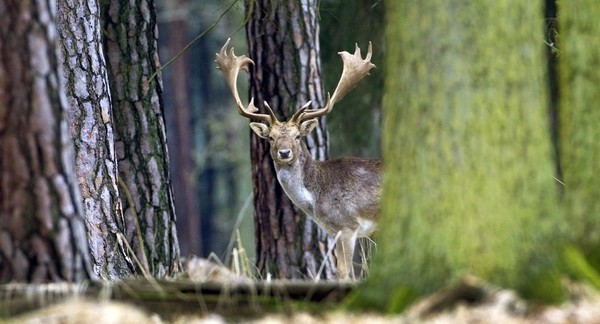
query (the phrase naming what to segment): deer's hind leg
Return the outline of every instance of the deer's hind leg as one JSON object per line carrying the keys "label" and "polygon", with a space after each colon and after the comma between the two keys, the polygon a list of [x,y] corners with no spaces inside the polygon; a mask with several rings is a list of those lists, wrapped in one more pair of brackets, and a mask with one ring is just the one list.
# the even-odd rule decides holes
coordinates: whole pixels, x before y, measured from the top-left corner
{"label": "deer's hind leg", "polygon": [[340,231],[341,233],[339,238],[336,243],[335,250],[337,260],[336,264],[338,273],[338,278],[341,280],[355,280],[353,258],[356,241],[358,232],[346,229]]}

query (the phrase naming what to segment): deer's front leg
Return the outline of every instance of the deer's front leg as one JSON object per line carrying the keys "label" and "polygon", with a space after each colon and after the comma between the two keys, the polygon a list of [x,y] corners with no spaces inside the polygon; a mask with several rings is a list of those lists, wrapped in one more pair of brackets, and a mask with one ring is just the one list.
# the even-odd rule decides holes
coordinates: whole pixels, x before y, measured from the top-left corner
{"label": "deer's front leg", "polygon": [[353,259],[354,251],[357,235],[355,231],[347,230],[342,230],[339,239],[336,244],[335,249],[337,260],[336,264],[338,272],[338,278],[341,280],[355,280],[354,272]]}

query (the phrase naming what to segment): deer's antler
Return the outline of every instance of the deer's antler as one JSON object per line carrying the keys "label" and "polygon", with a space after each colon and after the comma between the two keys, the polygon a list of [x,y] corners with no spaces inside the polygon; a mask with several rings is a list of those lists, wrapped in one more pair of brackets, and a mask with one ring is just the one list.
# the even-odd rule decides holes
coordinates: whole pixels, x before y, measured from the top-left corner
{"label": "deer's antler", "polygon": [[308,105],[306,105],[296,112],[291,120],[299,123],[305,120],[319,117],[328,114],[332,109],[335,103],[339,102],[348,92],[352,90],[361,79],[368,75],[371,68],[376,66],[370,62],[372,54],[372,45],[370,41],[368,47],[368,51],[365,59],[363,60],[361,56],[361,52],[358,44],[355,44],[355,51],[353,55],[345,51],[337,53],[342,57],[343,63],[343,71],[337,86],[332,96],[328,92],[328,98],[325,107],[308,111]]}
{"label": "deer's antler", "polygon": [[271,124],[276,123],[277,119],[274,113],[267,103],[264,102],[266,108],[269,114],[265,114],[257,113],[258,109],[253,102],[254,98],[252,98],[246,108],[242,103],[237,88],[237,77],[240,69],[249,72],[248,66],[255,63],[251,59],[244,55],[239,57],[235,56],[233,46],[227,54],[227,50],[230,40],[229,38],[221,49],[219,53],[217,53],[215,62],[217,63],[218,67],[223,73],[227,83],[236,102],[236,104],[239,114],[252,120],[261,121]]}

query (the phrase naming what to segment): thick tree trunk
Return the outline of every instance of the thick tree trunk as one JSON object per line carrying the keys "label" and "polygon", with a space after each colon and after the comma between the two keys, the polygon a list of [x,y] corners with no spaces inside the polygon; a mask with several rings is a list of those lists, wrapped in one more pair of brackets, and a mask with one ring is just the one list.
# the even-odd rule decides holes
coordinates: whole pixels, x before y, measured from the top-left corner
{"label": "thick tree trunk", "polygon": [[406,305],[411,296],[426,294],[450,284],[465,274],[475,275],[495,284],[517,289],[525,295],[536,294],[538,298],[554,298],[560,293],[558,277],[553,275],[555,253],[562,237],[556,230],[562,226],[556,203],[557,197],[551,153],[544,77],[543,46],[539,38],[542,18],[541,2],[495,1],[447,2],[443,5],[436,1],[406,2],[385,2],[388,16],[387,35],[386,89],[384,100],[385,122],[383,149],[385,172],[381,223],[378,234],[380,248],[371,267],[371,274],[357,302],[383,309],[390,307],[396,310]]}
{"label": "thick tree trunk", "polygon": [[168,156],[162,106],[162,85],[160,73],[150,79],[159,67],[157,48],[157,33],[154,1],[150,0],[127,1],[123,0],[112,0],[106,2],[103,12],[106,39],[105,46],[115,120],[116,153],[118,162],[121,194],[127,231],[126,236],[134,251],[137,258],[147,272],[157,276],[169,275],[179,270],[179,251],[175,223],[175,214],[168,170]]}
{"label": "thick tree trunk", "polygon": [[36,2],[27,0],[3,1],[0,7],[1,18],[0,23],[0,283],[12,281],[33,282],[79,281],[92,276],[80,194],[74,170],[72,146],[67,123],[67,101],[62,87],[57,32],[55,24],[56,8],[48,7],[46,2]]}
{"label": "thick tree trunk", "polygon": [[[289,118],[293,112],[312,99],[312,105],[322,107],[325,103],[320,75],[317,1],[288,1],[260,0],[245,2],[248,15],[247,35],[249,46],[249,55],[256,64],[251,70],[250,91],[255,103],[262,109],[262,102],[266,100],[280,118]],[[320,266],[324,263],[324,271],[320,276],[330,279],[336,277],[332,259],[326,256],[328,246],[327,237],[313,222],[302,214],[291,202],[278,184],[267,142],[252,133],[251,138],[251,153],[255,216],[257,263],[261,275],[272,274],[278,278],[310,278],[316,276]],[[327,153],[327,135],[325,121],[323,118],[320,125],[307,140],[309,148],[315,159],[325,160]]]}
{"label": "thick tree trunk", "polygon": [[99,5],[97,0],[70,0],[58,2],[58,21],[66,80],[66,91],[70,103],[69,116],[69,126],[75,146],[76,172],[83,198],[88,237],[94,273],[98,276],[107,279],[123,278],[132,274],[135,267],[132,263],[122,239],[117,236],[125,234],[125,227],[119,194],[117,164],[114,147],[113,114],[103,47]]}
{"label": "thick tree trunk", "polygon": [[597,219],[600,214],[600,184],[597,179],[600,172],[600,132],[598,128],[600,124],[600,94],[597,89],[600,82],[600,39],[598,35],[600,28],[596,20],[600,12],[600,2],[574,1],[559,1],[560,54],[559,58],[560,86],[561,91],[559,105],[559,149],[563,174],[563,187],[566,216],[575,227],[573,233],[575,241],[588,254],[595,250],[593,257],[595,263],[600,266],[600,226]]}

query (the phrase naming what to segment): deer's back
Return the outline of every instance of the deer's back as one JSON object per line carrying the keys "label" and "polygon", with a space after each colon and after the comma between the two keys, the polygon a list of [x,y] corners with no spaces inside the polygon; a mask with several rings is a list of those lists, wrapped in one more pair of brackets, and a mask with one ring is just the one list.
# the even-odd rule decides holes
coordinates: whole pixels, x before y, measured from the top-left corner
{"label": "deer's back", "polygon": [[313,218],[332,234],[343,228],[355,228],[364,227],[364,234],[368,235],[370,224],[376,221],[379,211],[381,195],[381,173],[382,165],[380,160],[355,158],[344,158],[342,159],[319,162],[316,168],[317,172],[312,183],[304,183],[315,195],[315,205]]}

